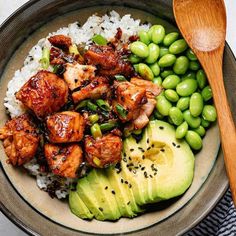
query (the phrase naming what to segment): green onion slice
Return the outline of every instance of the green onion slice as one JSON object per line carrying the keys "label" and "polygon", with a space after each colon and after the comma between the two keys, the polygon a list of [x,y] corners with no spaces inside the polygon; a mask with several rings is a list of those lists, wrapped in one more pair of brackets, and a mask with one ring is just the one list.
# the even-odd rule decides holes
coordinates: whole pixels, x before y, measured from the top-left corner
{"label": "green onion slice", "polygon": [[108,102],[107,102],[102,99],[97,99],[99,100],[96,100],[97,105],[103,110],[105,111],[109,111],[110,110],[110,106],[109,106]]}
{"label": "green onion slice", "polygon": [[101,124],[100,127],[100,128],[104,133],[104,131],[108,131],[118,126],[118,122],[116,121],[109,121],[109,122]]}
{"label": "green onion slice", "polygon": [[118,104],[116,105],[116,109],[118,113],[122,118],[126,118],[128,113],[128,112],[122,105]]}
{"label": "green onion slice", "polygon": [[97,34],[93,36],[92,39],[93,42],[99,45],[107,45],[107,40],[101,35]]}
{"label": "green onion slice", "polygon": [[91,110],[92,111],[97,111],[98,106],[90,101],[88,101],[87,104],[87,108]]}
{"label": "green onion slice", "polygon": [[91,133],[94,139],[101,138],[102,137],[102,133],[100,127],[96,122],[92,127],[91,125]]}
{"label": "green onion slice", "polygon": [[50,64],[50,49],[46,47],[44,47],[42,53],[42,58],[40,60],[41,65],[43,69],[48,69],[48,68]]}
{"label": "green onion slice", "polygon": [[125,77],[122,75],[117,74],[117,75],[114,76],[116,80],[121,81],[127,81]]}

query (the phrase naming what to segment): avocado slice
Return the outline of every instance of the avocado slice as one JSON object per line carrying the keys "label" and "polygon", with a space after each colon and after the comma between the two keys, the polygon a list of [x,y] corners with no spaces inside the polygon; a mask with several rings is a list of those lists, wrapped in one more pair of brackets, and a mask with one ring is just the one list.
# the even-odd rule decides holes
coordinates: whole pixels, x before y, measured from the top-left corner
{"label": "avocado slice", "polygon": [[106,219],[103,213],[99,208],[99,203],[98,203],[96,195],[95,196],[94,192],[90,186],[89,181],[88,183],[87,177],[85,177],[81,179],[80,178],[77,184],[76,190],[80,198],[84,203],[89,210],[94,216],[96,219],[100,220],[104,220]]}
{"label": "avocado slice", "polygon": [[135,201],[131,191],[129,187],[125,182],[122,172],[121,168],[118,169],[113,167],[110,167],[106,169],[106,174],[110,184],[113,190],[114,189],[116,193],[116,195],[115,196],[119,210],[122,216],[131,218],[136,216],[141,210],[137,205]]}
{"label": "avocado slice", "polygon": [[163,121],[156,120],[150,122],[147,128],[149,136],[152,141],[154,145],[154,150],[157,153],[149,157],[157,167],[157,174],[156,176],[157,184],[155,188],[153,188],[153,194],[154,202],[161,200],[169,199],[180,195],[184,193],[188,188],[191,184],[193,179],[194,173],[194,163],[195,159],[193,154],[188,144],[183,140],[177,140],[175,137],[175,130],[173,126]]}
{"label": "avocado slice", "polygon": [[82,200],[81,199],[76,191],[72,191],[72,189],[69,194],[69,205],[72,213],[73,213],[77,216],[83,219],[92,219],[94,216],[89,210]]}
{"label": "avocado slice", "polygon": [[103,212],[105,219],[110,220],[116,220],[120,218],[121,216],[118,205],[117,204],[115,194],[116,196],[116,191],[112,188],[106,175],[105,176],[105,171],[101,169],[94,169],[88,174],[87,179],[92,189],[97,201],[99,205],[99,209]]}

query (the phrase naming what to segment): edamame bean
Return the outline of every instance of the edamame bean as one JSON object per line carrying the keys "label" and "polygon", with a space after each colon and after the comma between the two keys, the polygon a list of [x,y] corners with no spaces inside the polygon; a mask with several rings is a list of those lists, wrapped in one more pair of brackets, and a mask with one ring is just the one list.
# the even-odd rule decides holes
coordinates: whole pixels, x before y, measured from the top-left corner
{"label": "edamame bean", "polygon": [[139,35],[139,37],[140,41],[146,44],[147,46],[150,42],[150,38],[149,35],[147,31],[141,30],[138,35]]}
{"label": "edamame bean", "polygon": [[153,80],[154,76],[153,72],[152,71],[146,64],[142,63],[140,63],[138,67],[138,71],[142,78],[146,79],[147,80]]}
{"label": "edamame bean", "polygon": [[197,133],[202,137],[204,136],[206,132],[204,127],[200,125],[198,128],[192,130],[195,131]]}
{"label": "edamame bean", "polygon": [[138,41],[134,41],[136,42],[131,43],[130,48],[131,52],[139,57],[144,58],[148,57],[149,53],[148,46],[142,42]]}
{"label": "edamame bean", "polygon": [[172,105],[164,96],[160,95],[157,98],[157,102],[156,107],[160,114],[164,116],[168,116],[170,108],[172,107]]}
{"label": "edamame bean", "polygon": [[211,99],[213,95],[212,96],[212,91],[210,87],[211,86],[207,86],[202,90],[201,94],[205,102]]}
{"label": "edamame bean", "polygon": [[193,117],[197,117],[202,113],[203,107],[204,106],[203,99],[200,93],[196,92],[192,94],[190,98],[190,103],[189,108],[190,112]]}
{"label": "edamame bean", "polygon": [[165,89],[172,89],[176,88],[176,87],[180,81],[180,80],[179,76],[175,75],[170,75],[166,77],[163,82],[162,85]]}
{"label": "edamame bean", "polygon": [[160,67],[168,67],[174,64],[176,60],[176,56],[172,54],[167,54],[162,57],[160,59],[158,63]]}
{"label": "edamame bean", "polygon": [[202,112],[202,115],[204,119],[210,122],[214,122],[216,120],[217,116],[216,110],[214,106],[212,105],[205,105]]}
{"label": "edamame bean", "polygon": [[197,81],[192,79],[189,79],[185,80],[178,84],[176,88],[177,93],[181,96],[185,96],[183,97],[189,96],[197,90],[198,84],[197,86]]}
{"label": "edamame bean", "polygon": [[206,74],[205,73],[202,69],[201,69],[197,71],[196,77],[198,84],[199,88],[202,89],[206,86],[207,82]]}
{"label": "edamame bean", "polygon": [[186,121],[185,120],[182,124],[177,127],[175,135],[177,139],[182,139],[186,134],[188,130],[188,125]]}
{"label": "edamame bean", "polygon": [[129,57],[129,61],[133,64],[137,64],[137,63],[141,62],[142,59],[136,55],[135,54],[131,54]]}
{"label": "edamame bean", "polygon": [[170,46],[173,42],[177,40],[179,36],[179,33],[177,32],[172,32],[168,34],[164,37],[163,44],[166,46]]}
{"label": "edamame bean", "polygon": [[187,79],[195,79],[196,77],[196,76],[195,72],[189,71],[191,72],[188,72],[182,76],[181,80],[183,81]]}
{"label": "edamame bean", "polygon": [[188,47],[188,46],[185,40],[184,39],[180,39],[176,41],[171,44],[169,48],[169,52],[173,54],[178,54],[184,52]]}
{"label": "edamame bean", "polygon": [[149,66],[152,71],[154,75],[154,76],[158,76],[160,73],[160,68],[157,62],[154,63],[150,65]]}
{"label": "edamame bean", "polygon": [[133,65],[135,72],[139,73],[138,72],[138,70],[139,64],[135,64]]}
{"label": "edamame bean", "polygon": [[189,108],[190,98],[188,97],[181,97],[177,103],[176,107],[177,106],[181,111],[183,111]]}
{"label": "edamame bean", "polygon": [[181,74],[181,75],[185,74],[189,66],[189,61],[187,57],[185,56],[181,56],[177,58],[173,67],[173,71],[177,74]]}
{"label": "edamame bean", "polygon": [[188,110],[184,111],[183,115],[184,119],[188,124],[191,128],[198,128],[200,126],[201,122],[201,118],[199,117],[193,117],[190,112],[191,111]]}
{"label": "edamame bean", "polygon": [[200,65],[198,61],[190,61],[189,65],[189,69],[195,71],[200,69]]}
{"label": "edamame bean", "polygon": [[162,42],[165,36],[165,28],[161,25],[153,25],[155,26],[151,26],[153,27],[152,36],[152,41],[156,44],[158,44]]}
{"label": "edamame bean", "polygon": [[186,52],[186,56],[187,56],[189,60],[194,61],[198,60],[197,59],[197,58],[193,51],[189,48],[188,48]]}
{"label": "edamame bean", "polygon": [[166,47],[160,46],[160,51],[159,56],[160,58],[167,54],[169,54],[169,49]]}
{"label": "edamame bean", "polygon": [[165,71],[161,72],[161,77],[164,78],[165,78],[170,75],[173,75],[175,73],[171,70],[163,70]]}
{"label": "edamame bean", "polygon": [[179,99],[179,97],[175,90],[170,89],[166,89],[168,90],[165,90],[164,94],[167,99],[171,102],[177,102]]}
{"label": "edamame bean", "polygon": [[158,77],[154,78],[152,82],[155,84],[159,85],[160,87],[162,84],[162,79],[159,75]]}
{"label": "edamame bean", "polygon": [[149,54],[145,61],[149,64],[151,64],[155,62],[156,62],[157,58],[158,60],[159,54],[159,46],[153,43],[151,43],[149,45],[148,44]]}
{"label": "edamame bean", "polygon": [[179,125],[182,124],[183,120],[183,115],[180,109],[176,107],[171,107],[169,111],[169,116],[175,125]]}
{"label": "edamame bean", "polygon": [[201,120],[201,126],[203,126],[205,128],[209,127],[210,124],[211,123],[203,118]]}
{"label": "edamame bean", "polygon": [[190,146],[192,149],[196,150],[200,150],[202,147],[202,140],[198,133],[195,132],[191,130],[189,131],[187,131],[187,133],[185,137],[185,138],[187,142]]}

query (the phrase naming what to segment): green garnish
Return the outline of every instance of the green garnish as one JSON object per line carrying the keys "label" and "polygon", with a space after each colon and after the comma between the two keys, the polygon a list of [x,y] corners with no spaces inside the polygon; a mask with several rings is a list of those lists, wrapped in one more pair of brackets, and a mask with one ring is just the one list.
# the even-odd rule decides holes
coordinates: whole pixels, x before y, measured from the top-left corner
{"label": "green garnish", "polygon": [[107,40],[101,35],[97,34],[93,36],[92,41],[97,44],[100,45],[107,45]]}

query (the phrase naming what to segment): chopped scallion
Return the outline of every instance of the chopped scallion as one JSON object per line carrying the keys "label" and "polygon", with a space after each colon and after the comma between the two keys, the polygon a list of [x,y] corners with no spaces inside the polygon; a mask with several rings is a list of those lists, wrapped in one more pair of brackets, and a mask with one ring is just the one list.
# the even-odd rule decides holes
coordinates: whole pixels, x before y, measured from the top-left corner
{"label": "chopped scallion", "polygon": [[116,105],[116,109],[118,113],[121,117],[125,119],[127,116],[128,112],[122,105],[118,104]]}
{"label": "chopped scallion", "polygon": [[117,74],[117,75],[114,76],[116,80],[121,81],[127,81],[125,77],[122,75]]}
{"label": "chopped scallion", "polygon": [[107,40],[101,35],[97,34],[93,36],[92,41],[97,44],[100,45],[107,45]]}
{"label": "chopped scallion", "polygon": [[110,106],[109,106],[108,102],[107,102],[102,99],[97,99],[99,100],[96,100],[97,105],[103,110],[105,111],[109,111],[110,110]]}
{"label": "chopped scallion", "polygon": [[91,133],[94,139],[99,138],[103,137],[102,136],[102,133],[100,127],[96,122],[95,124],[91,126]]}
{"label": "chopped scallion", "polygon": [[46,47],[44,47],[42,53],[42,59],[41,57],[40,62],[41,64],[43,69],[48,69],[48,68],[50,64],[50,49]]}
{"label": "chopped scallion", "polygon": [[104,131],[108,131],[118,126],[118,122],[116,121],[109,121],[109,122],[101,124],[100,127],[101,130]]}
{"label": "chopped scallion", "polygon": [[97,114],[93,114],[88,117],[90,122],[93,124],[97,122],[99,119],[99,115]]}
{"label": "chopped scallion", "polygon": [[85,100],[81,101],[76,107],[75,110],[77,110],[81,108],[86,107],[89,100]]}
{"label": "chopped scallion", "polygon": [[91,110],[92,111],[97,111],[98,106],[90,101],[88,101],[87,104],[87,108]]}

